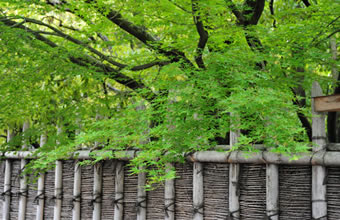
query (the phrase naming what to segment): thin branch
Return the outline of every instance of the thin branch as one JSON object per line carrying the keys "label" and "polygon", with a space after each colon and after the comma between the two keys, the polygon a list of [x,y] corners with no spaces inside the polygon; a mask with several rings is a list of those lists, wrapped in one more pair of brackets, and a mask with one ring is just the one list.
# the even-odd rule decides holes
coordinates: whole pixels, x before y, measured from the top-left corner
{"label": "thin branch", "polygon": [[197,31],[200,37],[199,40],[196,53],[195,60],[197,64],[200,68],[205,69],[205,67],[204,62],[202,57],[204,49],[207,43],[208,39],[209,36],[207,31],[205,29],[200,15],[199,8],[197,0],[192,0],[192,9],[193,19],[196,26]]}
{"label": "thin branch", "polygon": [[[170,47],[164,48],[162,42],[148,32],[145,27],[138,26],[127,20],[123,18],[123,17],[118,11],[101,8],[96,7],[96,10],[104,16],[113,23],[120,27],[122,29],[136,38],[152,49],[168,57],[171,62],[181,62],[186,66],[184,67],[189,67],[194,68],[194,66],[189,59],[185,56],[184,52],[178,50],[178,49]],[[88,3],[94,3],[96,0],[89,0]]]}
{"label": "thin branch", "polygon": [[59,22],[58,26],[61,27],[74,31],[78,31],[80,30],[71,26],[68,26],[63,24],[63,20],[60,19],[54,16],[46,16],[42,18],[42,22],[44,19],[48,19],[57,20]]}
{"label": "thin branch", "polygon": [[187,13],[190,13],[191,15],[191,12],[178,4],[171,0],[167,0],[177,7]]}
{"label": "thin branch", "polygon": [[26,22],[33,23],[39,25],[44,26],[52,30],[53,31],[59,36],[78,45],[80,45],[86,48],[90,51],[95,54],[100,58],[107,61],[113,65],[118,67],[120,68],[124,68],[125,66],[125,65],[115,61],[110,58],[99,51],[93,48],[87,44],[66,34],[54,27],[41,21],[25,17],[20,17]]}
{"label": "thin branch", "polygon": [[[87,67],[91,66],[96,67],[95,71],[103,73],[110,78],[123,85],[133,90],[144,89],[148,90],[144,94],[143,92],[142,97],[151,102],[156,96],[151,89],[147,87],[142,83],[135,80],[123,74],[119,71],[106,64],[104,64],[97,60],[87,55],[83,55],[83,57],[79,57],[69,56],[71,62],[80,66]],[[0,18],[0,22],[1,22],[10,27],[22,29],[34,35],[36,39],[41,41],[54,48],[59,47],[59,46],[50,40],[44,37],[35,31],[23,25],[9,19]]]}

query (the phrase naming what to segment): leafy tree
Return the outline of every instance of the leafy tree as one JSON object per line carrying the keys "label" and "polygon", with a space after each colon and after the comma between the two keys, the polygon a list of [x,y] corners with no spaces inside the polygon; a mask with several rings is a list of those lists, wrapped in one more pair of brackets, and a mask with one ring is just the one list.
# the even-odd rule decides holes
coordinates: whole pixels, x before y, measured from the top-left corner
{"label": "leafy tree", "polygon": [[[93,155],[95,161],[115,157],[118,150],[136,149],[140,151],[132,163],[132,169],[138,173],[140,167],[154,167],[148,170],[151,184],[174,176],[173,172],[165,173],[166,163],[181,160],[186,153],[213,148],[217,144],[228,144],[228,131],[241,128],[242,132],[238,145],[233,148],[252,151],[255,143],[263,143],[276,152],[290,154],[307,151],[311,136],[309,91],[313,80],[319,80],[328,94],[339,91],[338,77],[333,70],[338,63],[329,49],[329,39],[338,40],[340,3],[333,0],[314,1],[282,0],[147,0],[105,0],[30,1],[4,0],[0,3],[0,65],[2,70],[0,84],[0,122],[2,129],[18,129],[28,119],[32,125],[23,137],[19,135],[9,144],[3,144],[2,151],[17,150],[23,138],[32,145],[36,145],[39,135],[48,134],[48,143],[40,147],[36,152],[47,156],[35,161],[35,167],[43,168],[52,162],[86,146],[94,146]],[[329,123],[330,139],[335,141],[339,124],[334,123],[337,116],[333,114]],[[57,126],[62,127],[63,132],[57,133]]]}

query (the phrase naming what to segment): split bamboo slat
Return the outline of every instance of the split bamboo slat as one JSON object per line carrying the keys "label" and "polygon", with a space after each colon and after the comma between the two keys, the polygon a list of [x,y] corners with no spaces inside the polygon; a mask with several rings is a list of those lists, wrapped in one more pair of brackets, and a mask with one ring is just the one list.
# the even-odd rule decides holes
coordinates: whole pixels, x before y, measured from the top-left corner
{"label": "split bamboo slat", "polygon": [[[20,195],[19,201],[18,216],[18,220],[25,220],[26,214],[27,201],[28,191],[28,186],[27,182],[28,178],[27,175],[25,175],[20,177],[20,182],[19,197]],[[20,169],[23,171],[27,163],[27,160],[23,159],[21,159]],[[29,127],[29,122],[25,122],[23,126],[23,132],[27,131],[27,130]],[[27,147],[28,147],[26,143],[23,143],[23,149],[27,149]]]}
{"label": "split bamboo slat", "polygon": [[[146,220],[146,208],[147,203],[146,200],[147,200],[145,188],[146,180],[146,174],[145,172],[141,172],[138,174],[138,178],[137,195],[136,207],[137,209],[137,220]],[[144,169],[142,166],[140,169]]]}
{"label": "split bamboo slat", "polygon": [[[240,217],[240,211],[239,194],[240,196],[239,189],[240,169],[240,164],[235,163],[231,163],[229,169],[229,211],[231,219],[239,219]],[[239,137],[239,131],[230,131],[230,147],[234,146],[237,142],[237,138]]]}
{"label": "split bamboo slat", "polygon": [[[8,158],[5,162],[5,167],[4,184],[4,188],[3,195],[4,199],[3,208],[3,220],[10,220],[10,212],[11,194],[11,181],[12,165],[10,160]],[[9,129],[11,128],[8,128],[7,133],[7,142],[8,142],[13,139],[14,133]]]}
{"label": "split bamboo slat", "polygon": [[81,198],[81,177],[82,173],[81,171],[81,167],[77,161],[75,164],[74,174],[74,178],[73,195],[73,205],[72,216],[72,220],[80,220],[81,218],[81,211],[80,213],[81,207],[81,202],[80,204]]}
{"label": "split bamboo slat", "polygon": [[[43,220],[44,218],[44,212],[45,194],[44,196],[45,190],[45,173],[41,173],[38,179],[38,186],[36,200],[38,203],[37,205],[36,220]],[[42,146],[46,143],[47,137],[47,136],[43,134],[40,139],[40,146]]]}
{"label": "split bamboo slat", "polygon": [[[327,218],[327,212],[326,189],[326,184],[324,184],[326,177],[326,167],[318,165],[312,167],[312,215],[313,219],[326,220]],[[313,147],[313,153],[317,156],[323,158],[326,150],[325,115],[324,113],[316,112],[315,110],[314,101],[312,98],[312,112],[313,116],[312,121],[312,139],[315,144]],[[314,82],[312,88],[312,97],[323,96],[322,91],[320,85],[316,82]]]}
{"label": "split bamboo slat", "polygon": [[93,197],[92,201],[93,205],[93,214],[92,219],[95,220],[100,220],[101,218],[101,213],[102,195],[102,178],[103,174],[102,165],[101,163],[98,163],[94,165],[94,174],[93,193]]}
{"label": "split bamboo slat", "polygon": [[[174,179],[170,179],[165,181],[164,196],[164,202],[165,220],[175,220],[175,183]],[[173,165],[172,164],[168,164],[169,167],[167,171],[170,171],[173,167]]]}
{"label": "split bamboo slat", "polygon": [[203,220],[204,213],[203,212],[204,203],[203,198],[204,200],[203,183],[203,164],[199,162],[195,162],[194,164],[193,162],[193,215],[194,213],[193,218],[195,220]]}
{"label": "split bamboo slat", "polygon": [[124,164],[122,161],[118,161],[116,165],[115,178],[115,195],[114,206],[115,204],[114,211],[114,220],[123,220],[124,207],[123,203],[124,199]]}

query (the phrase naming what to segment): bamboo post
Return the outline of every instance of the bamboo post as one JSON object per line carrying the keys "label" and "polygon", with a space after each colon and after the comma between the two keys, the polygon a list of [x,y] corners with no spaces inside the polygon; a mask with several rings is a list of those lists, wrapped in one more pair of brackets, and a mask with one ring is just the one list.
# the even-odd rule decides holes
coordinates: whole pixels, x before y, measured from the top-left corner
{"label": "bamboo post", "polygon": [[274,164],[267,164],[266,167],[266,207],[268,220],[279,220],[279,166]]}
{"label": "bamboo post", "polygon": [[115,198],[114,202],[115,206],[114,215],[114,220],[123,220],[123,214],[124,208],[123,204],[124,196],[124,164],[122,161],[118,161],[116,166],[115,181]]}
{"label": "bamboo post", "polygon": [[93,196],[93,200],[92,198],[93,206],[93,215],[92,219],[95,220],[100,220],[101,218],[101,212],[102,194],[102,174],[103,176],[102,164],[100,163],[98,163],[94,165],[94,177]]}
{"label": "bamboo post", "polygon": [[[18,216],[18,220],[25,220],[26,211],[27,201],[28,191],[27,178],[28,180],[27,175],[23,175],[25,176],[20,176],[20,183],[19,196],[20,194],[19,201]],[[27,160],[23,159],[21,159],[21,163],[20,167],[23,171],[27,163]],[[27,130],[29,127],[29,122],[25,122],[23,126],[23,132],[27,131]],[[27,149],[27,147],[28,147],[26,142],[24,142],[23,145],[23,149]]]}
{"label": "bamboo post", "polygon": [[10,209],[11,191],[11,161],[7,159],[5,162],[5,169],[4,190],[3,195],[4,195],[3,214],[3,220],[9,220],[10,218]]}
{"label": "bamboo post", "polygon": [[[45,188],[44,189],[45,177],[45,173],[41,173],[38,179],[38,186],[36,199],[38,203],[37,208],[36,216],[36,220],[43,220],[44,218],[44,203],[45,198],[44,194]],[[46,142],[47,137],[43,134],[40,139],[40,147],[42,147]]]}
{"label": "bamboo post", "polygon": [[62,161],[56,161],[55,174],[55,186],[54,195],[55,199],[54,216],[54,220],[60,220],[61,218],[62,197],[62,173],[63,167]]}
{"label": "bamboo post", "polygon": [[[175,220],[175,181],[174,179],[170,179],[165,181],[165,187],[164,191],[165,205],[164,209],[165,211],[165,220]],[[173,168],[173,166],[172,164],[168,164],[169,168],[166,170],[169,171]]]}
{"label": "bamboo post", "polygon": [[[240,168],[240,164],[231,163],[229,166],[229,212],[231,219],[240,219],[240,214],[239,195],[239,188]],[[230,134],[230,146],[231,148],[235,145],[240,134],[238,130],[236,131],[232,131],[231,129]]]}
{"label": "bamboo post", "polygon": [[[4,190],[3,195],[4,195],[3,214],[3,220],[9,220],[10,218],[10,210],[11,192],[11,173],[12,171],[11,162],[8,158],[5,162],[5,166],[4,185]],[[11,132],[9,128],[8,127],[7,134],[7,142],[8,142],[13,138],[14,134],[14,133]]]}
{"label": "bamboo post", "polygon": [[[54,212],[54,220],[60,220],[61,218],[62,197],[62,178],[63,166],[62,161],[56,161],[55,174],[55,186],[54,195],[55,199]],[[60,126],[56,129],[58,130],[58,134],[61,134],[62,131]],[[58,145],[61,143],[57,142],[57,146]]]}
{"label": "bamboo post", "polygon": [[[137,209],[137,220],[146,220],[146,208],[147,204],[146,199],[145,182],[146,184],[146,173],[144,172],[140,172],[138,175],[138,182],[137,201],[136,205]],[[139,169],[144,169],[143,167]]]}
{"label": "bamboo post", "polygon": [[[327,218],[327,211],[326,190],[326,186],[325,182],[326,176],[326,167],[317,165],[312,167],[312,215],[313,219],[326,220]],[[312,112],[313,116],[312,121],[312,138],[315,146],[313,146],[313,151],[315,155],[321,154],[321,158],[325,154],[326,146],[325,120],[325,114],[321,113],[315,112],[313,98],[312,100]],[[322,91],[320,85],[314,81],[312,89],[312,97],[323,96]]]}
{"label": "bamboo post", "polygon": [[80,214],[81,206],[81,167],[78,162],[76,162],[74,172],[74,179],[73,198],[73,207],[72,214],[73,212],[72,219],[73,220],[80,220],[81,218],[81,212]]}
{"label": "bamboo post", "polygon": [[194,162],[193,165],[193,206],[194,212],[193,219],[196,220],[203,220],[203,206],[204,202],[203,182],[203,164],[199,162]]}

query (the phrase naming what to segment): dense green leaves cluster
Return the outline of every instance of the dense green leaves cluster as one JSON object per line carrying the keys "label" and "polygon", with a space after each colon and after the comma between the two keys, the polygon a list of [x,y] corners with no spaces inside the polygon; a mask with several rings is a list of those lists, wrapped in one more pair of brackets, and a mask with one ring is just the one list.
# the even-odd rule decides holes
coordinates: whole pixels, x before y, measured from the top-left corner
{"label": "dense green leaves cluster", "polygon": [[[77,0],[57,1],[0,1],[0,126],[4,134],[7,129],[16,131],[16,138],[7,145],[3,139],[2,151],[19,150],[23,141],[29,146],[36,146],[41,135],[48,135],[48,143],[35,151],[43,156],[32,164],[32,168],[43,169],[49,167],[56,159],[65,158],[76,150],[92,148],[93,161],[119,157],[119,151],[138,150],[137,157],[131,162],[133,171],[138,172],[147,167],[150,184],[174,177],[175,173],[165,171],[168,163],[184,160],[184,154],[196,151],[210,149],[218,144],[228,144],[228,131],[233,130],[242,130],[239,142],[233,149],[253,151],[254,144],[262,143],[273,151],[291,155],[308,150],[310,126],[310,88],[313,81],[318,80],[329,95],[337,86],[333,70],[339,62],[332,58],[329,43],[330,36],[338,40],[340,4],[333,0],[313,1],[308,5],[296,0],[277,0],[273,1],[255,0],[184,0],[142,0],[81,1]],[[20,129],[25,121],[29,121],[32,127],[22,135]],[[61,127],[62,132],[57,132],[57,127]]]}

